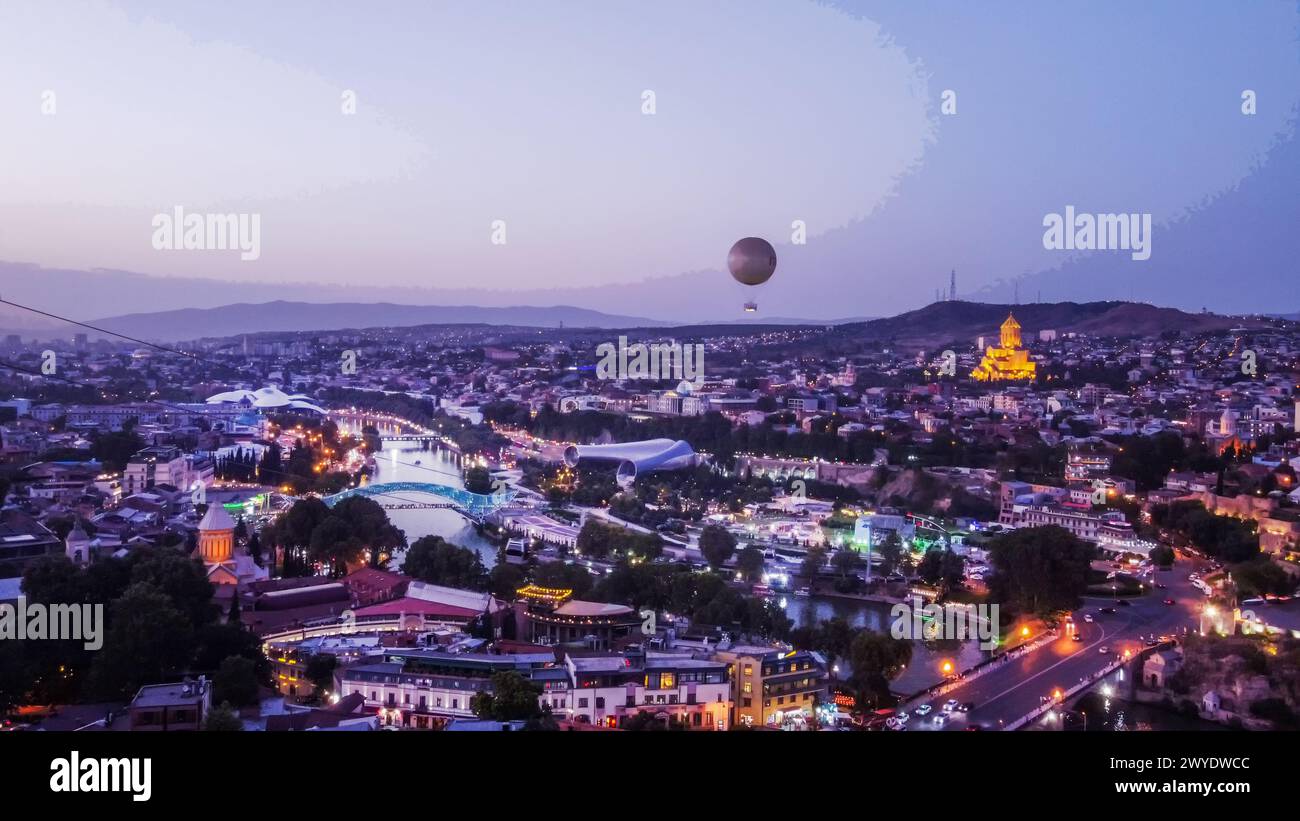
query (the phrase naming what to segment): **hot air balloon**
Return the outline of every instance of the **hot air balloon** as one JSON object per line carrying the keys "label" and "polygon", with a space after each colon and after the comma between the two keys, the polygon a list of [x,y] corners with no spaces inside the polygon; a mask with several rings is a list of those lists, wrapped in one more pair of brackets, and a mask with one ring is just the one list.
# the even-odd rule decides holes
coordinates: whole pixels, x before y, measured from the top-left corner
{"label": "hot air balloon", "polygon": [[[764,239],[756,237],[746,237],[736,242],[729,251],[727,262],[730,273],[736,281],[748,287],[755,287],[767,282],[774,273],[777,261],[775,251],[772,245]],[[751,300],[745,303],[744,308],[747,312],[757,311],[757,303]]]}

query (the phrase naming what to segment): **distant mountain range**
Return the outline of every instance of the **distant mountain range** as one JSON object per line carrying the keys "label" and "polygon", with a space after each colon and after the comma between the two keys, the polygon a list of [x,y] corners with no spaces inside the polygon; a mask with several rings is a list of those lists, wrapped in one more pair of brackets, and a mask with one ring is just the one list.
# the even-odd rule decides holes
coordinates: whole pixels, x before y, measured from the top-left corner
{"label": "distant mountain range", "polygon": [[503,307],[406,305],[387,303],[316,303],[274,301],[260,304],[241,303],[205,309],[191,309],[122,315],[89,322],[106,330],[153,339],[173,340],[228,336],[269,331],[322,331],[376,327],[399,327],[452,324],[480,324],[554,328],[562,326],[579,328],[650,327],[667,324],[642,317],[616,315],[565,305],[542,307],[521,306]]}
{"label": "distant mountain range", "polygon": [[[708,323],[672,323],[639,316],[613,314],[567,305],[540,307],[431,306],[384,303],[311,303],[279,300],[261,303],[240,303],[212,307],[136,313],[91,320],[89,324],[108,331],[150,341],[171,342],[266,332],[323,332],[351,329],[469,324],[517,327],[592,329],[715,328],[720,330],[751,325],[836,326],[837,335],[866,340],[891,341],[903,347],[926,347],[953,340],[995,335],[1006,314],[1014,312],[1028,339],[1044,329],[1101,336],[1158,335],[1167,331],[1215,332],[1236,327],[1266,327],[1271,320],[1238,318],[1208,313],[1193,313],[1141,303],[1117,301],[1077,303],[1069,302],[1015,305],[946,300],[888,318],[823,320],[748,315],[744,318]],[[0,303],[0,333],[18,333],[25,339],[70,338],[73,333],[85,331],[93,338],[108,336]]]}
{"label": "distant mountain range", "polygon": [[[549,328],[654,328],[678,324],[644,317],[613,314],[566,305],[544,307],[524,306],[499,307],[410,305],[387,303],[313,303],[280,300],[262,303],[239,303],[210,308],[196,308],[127,314],[86,321],[107,331],[153,341],[167,342],[275,331],[296,332],[385,327],[407,327],[427,325],[473,324]],[[92,339],[108,335],[0,304],[0,333],[17,333],[24,338],[69,338],[73,333],[86,332]],[[717,324],[826,325],[865,321],[859,317],[832,321],[756,316]]]}

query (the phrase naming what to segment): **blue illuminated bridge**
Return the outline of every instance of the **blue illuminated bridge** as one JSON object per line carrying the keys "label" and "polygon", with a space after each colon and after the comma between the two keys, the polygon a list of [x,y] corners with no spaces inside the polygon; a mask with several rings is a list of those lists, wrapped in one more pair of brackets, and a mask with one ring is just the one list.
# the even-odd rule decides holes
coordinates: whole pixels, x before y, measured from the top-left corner
{"label": "blue illuminated bridge", "polygon": [[[494,494],[481,494],[442,484],[418,482],[392,482],[371,484],[347,490],[322,498],[326,505],[331,506],[344,499],[354,496],[372,497],[382,507],[389,509],[430,509],[439,508],[450,509],[476,521],[506,505],[516,497],[517,491],[508,489]],[[420,493],[439,497],[440,501],[424,501],[402,497],[403,493]]]}

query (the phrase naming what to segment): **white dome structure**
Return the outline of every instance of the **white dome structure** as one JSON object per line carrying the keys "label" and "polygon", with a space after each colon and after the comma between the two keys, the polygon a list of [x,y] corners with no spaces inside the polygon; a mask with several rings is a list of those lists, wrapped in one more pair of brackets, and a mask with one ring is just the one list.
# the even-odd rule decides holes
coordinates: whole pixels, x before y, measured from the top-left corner
{"label": "white dome structure", "polygon": [[235,390],[216,394],[207,398],[206,404],[232,404],[263,411],[288,410],[308,410],[324,416],[326,411],[310,401],[309,397],[299,394],[289,395],[273,384],[255,391],[245,390]]}

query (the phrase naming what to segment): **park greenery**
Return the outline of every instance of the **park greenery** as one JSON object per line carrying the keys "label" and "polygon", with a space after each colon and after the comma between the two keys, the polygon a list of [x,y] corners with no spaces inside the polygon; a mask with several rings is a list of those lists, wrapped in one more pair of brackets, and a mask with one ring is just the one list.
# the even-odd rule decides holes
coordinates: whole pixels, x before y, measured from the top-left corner
{"label": "park greenery", "polygon": [[176,680],[183,675],[210,674],[238,702],[246,702],[259,685],[269,683],[269,667],[256,637],[236,620],[222,623],[203,564],[174,548],[140,547],[121,558],[109,557],[82,568],[61,555],[38,558],[23,573],[23,593],[31,604],[107,603],[103,646],[97,651],[86,650],[84,641],[0,642],[0,711],[21,703],[55,704],[130,698],[142,685]]}

